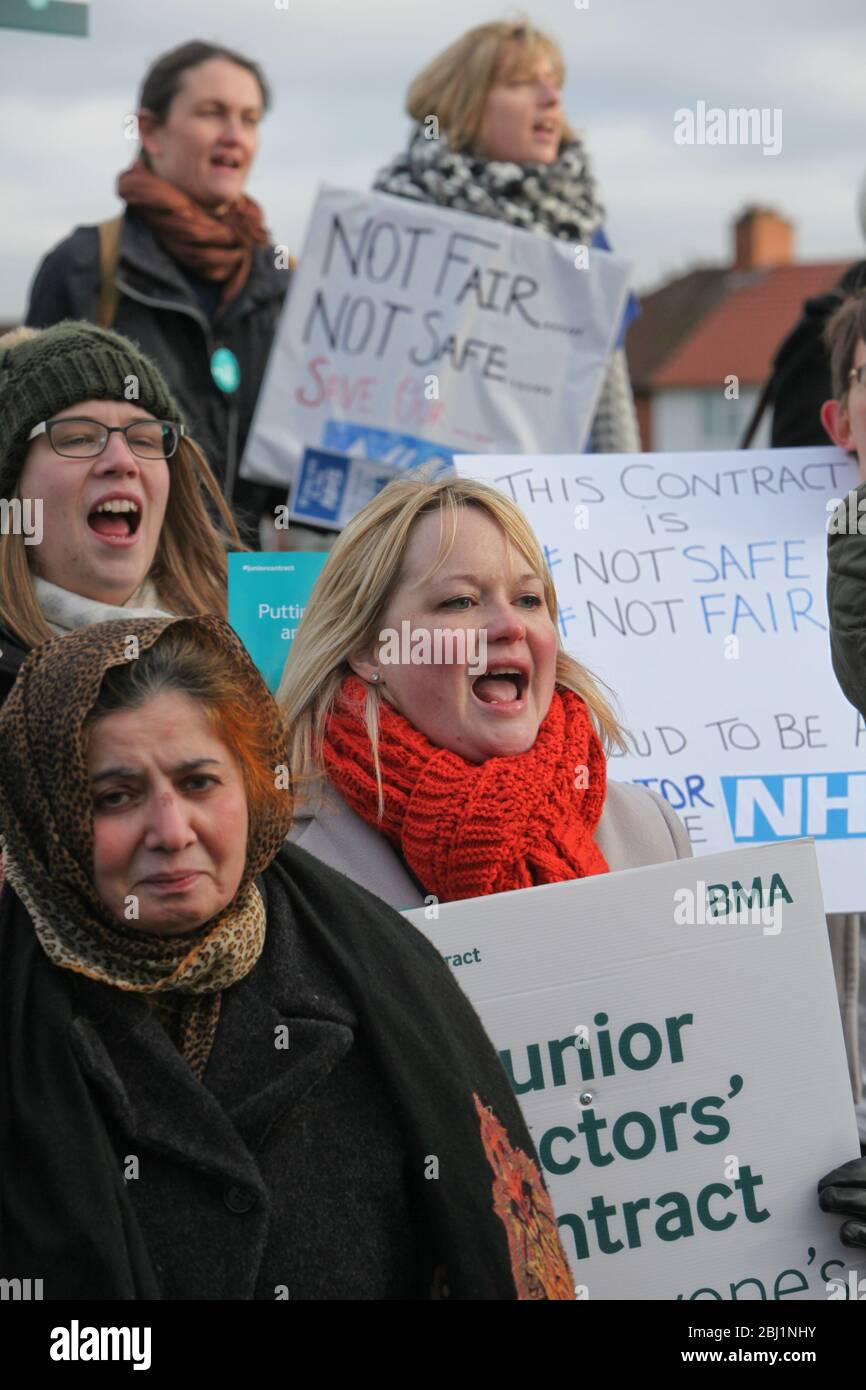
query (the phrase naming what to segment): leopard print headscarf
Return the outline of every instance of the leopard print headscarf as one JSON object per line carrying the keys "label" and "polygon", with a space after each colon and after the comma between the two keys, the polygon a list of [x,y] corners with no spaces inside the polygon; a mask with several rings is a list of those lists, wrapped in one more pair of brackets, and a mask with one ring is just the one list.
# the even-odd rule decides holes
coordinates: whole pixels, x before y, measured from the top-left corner
{"label": "leopard print headscarf", "polygon": [[[7,878],[28,911],[41,946],[54,964],[117,988],[149,995],[193,1071],[201,1078],[211,1049],[219,1017],[220,992],[250,973],[263,949],[266,924],[264,904],[254,881],[278,851],[291,822],[291,793],[277,788],[276,768],[288,765],[285,729],[276,705],[239,639],[221,618],[126,619],[92,625],[42,643],[27,657],[0,715],[0,833]],[[264,810],[250,804],[246,867],[235,899],[215,918],[196,931],[176,937],[157,937],[118,922],[97,897],[93,874],[93,817],[82,730],[108,668],[127,662],[137,639],[139,652],[151,646],[176,621],[191,626],[204,647],[228,661],[251,718],[265,721],[273,754],[268,776],[275,789]]]}

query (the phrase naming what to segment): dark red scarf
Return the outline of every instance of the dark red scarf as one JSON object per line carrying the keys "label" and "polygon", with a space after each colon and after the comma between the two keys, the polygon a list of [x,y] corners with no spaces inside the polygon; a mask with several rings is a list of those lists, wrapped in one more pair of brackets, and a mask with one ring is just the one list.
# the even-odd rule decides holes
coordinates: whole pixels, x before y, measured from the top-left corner
{"label": "dark red scarf", "polygon": [[244,195],[219,216],[198,204],[179,188],[158,176],[139,159],[117,179],[117,194],[146,222],[169,255],[200,278],[224,284],[219,308],[224,308],[240,293],[249,275],[254,247],[268,244],[269,238],[258,203]]}
{"label": "dark red scarf", "polygon": [[605,755],[583,699],[558,685],[533,747],[521,755],[493,757],[477,765],[446,749],[436,747],[385,699],[379,701],[379,750],[384,796],[384,815],[379,822],[372,748],[363,720],[368,687],[354,675],[345,680],[324,734],[324,761],[331,782],[351,808],[390,840],[424,888],[446,902],[608,872],[606,861],[593,838],[606,799]]}

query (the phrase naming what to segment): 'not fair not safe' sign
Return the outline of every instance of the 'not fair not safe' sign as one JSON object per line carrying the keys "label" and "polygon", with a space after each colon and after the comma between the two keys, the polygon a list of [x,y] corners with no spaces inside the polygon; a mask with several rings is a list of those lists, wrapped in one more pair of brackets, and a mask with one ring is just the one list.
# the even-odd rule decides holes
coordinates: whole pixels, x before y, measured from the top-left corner
{"label": "'not fair not safe' sign", "polygon": [[273,347],[240,476],[291,485],[292,516],[337,530],[398,472],[423,465],[427,474],[450,471],[455,451],[533,451],[541,447],[582,449],[622,315],[627,291],[628,262],[598,247],[575,246],[486,219],[392,196],[325,188],[319,194]]}
{"label": "'not fair not safe' sign", "polygon": [[810,842],[789,842],[418,909],[404,914],[445,956],[497,1048],[532,1133],[580,1296],[592,1299],[749,1300],[845,1298],[859,1259],[837,1239],[840,1220],[819,1211],[815,1185],[832,1168],[860,1154],[814,849]]}

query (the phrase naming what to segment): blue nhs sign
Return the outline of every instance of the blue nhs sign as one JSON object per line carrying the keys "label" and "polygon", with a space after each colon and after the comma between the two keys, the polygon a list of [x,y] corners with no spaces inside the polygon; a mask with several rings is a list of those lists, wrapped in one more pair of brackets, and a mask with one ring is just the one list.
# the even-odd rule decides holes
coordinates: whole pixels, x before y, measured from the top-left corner
{"label": "blue nhs sign", "polygon": [[752,776],[722,776],[721,783],[728,817],[734,840],[738,842],[760,842],[807,836],[822,839],[866,838],[866,772],[838,772]]}

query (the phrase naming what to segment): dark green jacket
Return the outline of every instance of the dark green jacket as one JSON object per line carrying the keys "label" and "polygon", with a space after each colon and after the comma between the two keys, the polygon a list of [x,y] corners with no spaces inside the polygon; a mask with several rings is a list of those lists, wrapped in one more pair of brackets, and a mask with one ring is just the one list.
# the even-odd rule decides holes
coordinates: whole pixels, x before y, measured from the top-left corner
{"label": "dark green jacket", "polygon": [[863,482],[846,500],[830,520],[828,546],[828,602],[832,663],[840,686],[847,699],[857,708],[866,721],[866,482]]}

